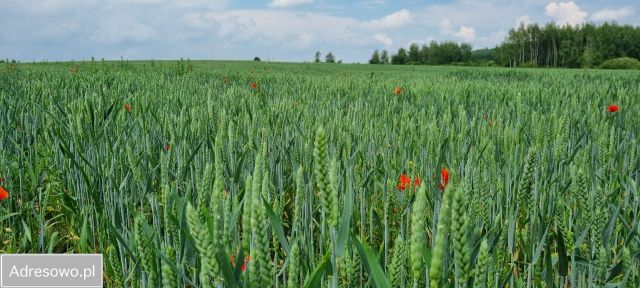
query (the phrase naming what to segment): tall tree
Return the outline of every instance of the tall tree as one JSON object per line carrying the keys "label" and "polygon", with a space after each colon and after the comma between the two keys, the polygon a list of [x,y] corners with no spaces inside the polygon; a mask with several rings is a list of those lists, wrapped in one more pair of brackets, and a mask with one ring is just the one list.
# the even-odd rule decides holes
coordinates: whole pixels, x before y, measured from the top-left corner
{"label": "tall tree", "polygon": [[329,52],[325,57],[325,62],[328,63],[335,63],[335,58],[333,54],[331,53],[333,52]]}
{"label": "tall tree", "polygon": [[429,44],[427,51],[428,51],[427,60],[428,58],[428,64],[435,65],[442,64],[444,61],[441,60],[440,45],[439,43],[435,41],[431,41]]}
{"label": "tall tree", "polygon": [[[532,24],[526,25],[522,24],[510,30],[502,43],[495,48],[474,50],[469,43],[441,42],[432,41],[427,45],[420,47],[413,42],[408,49],[400,48],[396,54],[391,57],[391,64],[416,64],[443,65],[455,63],[482,62],[489,65],[494,64],[512,67],[565,67],[569,68],[590,67],[597,67],[606,60],[621,57],[629,57],[640,59],[640,27],[613,23],[605,23],[598,25],[590,23],[574,26],[569,25],[559,26],[553,23],[544,25]],[[386,63],[386,57],[380,56],[380,63]]]}
{"label": "tall tree", "polygon": [[381,60],[380,58],[379,51],[377,50],[375,50],[372,55],[371,59],[369,60],[369,64],[381,64]]}
{"label": "tall tree", "polygon": [[320,63],[321,52],[320,51],[316,51],[315,54],[314,62],[316,63]]}
{"label": "tall tree", "polygon": [[428,45],[424,44],[421,46],[420,53],[420,63],[423,64],[428,64],[428,53],[429,53],[428,49],[429,49]]}
{"label": "tall tree", "polygon": [[577,26],[566,25],[561,26],[552,23],[542,26],[537,24],[523,25],[510,30],[504,42],[496,48],[496,61],[500,64],[506,66],[562,67],[572,68],[585,67],[596,67],[605,61],[614,58],[628,56],[636,58],[640,57],[640,36],[635,37],[631,35],[640,35],[640,28],[628,25],[620,25],[613,23],[604,23],[600,25],[589,23]]}
{"label": "tall tree", "polygon": [[387,50],[382,50],[380,57],[381,64],[389,64],[390,60],[389,59],[389,54]]}
{"label": "tall tree", "polygon": [[408,62],[411,64],[419,64],[420,62],[420,51],[419,46],[415,43],[411,43],[409,49],[408,58]]}
{"label": "tall tree", "polygon": [[472,52],[472,46],[468,43],[463,43],[459,46],[461,57],[460,61],[463,62],[468,62],[471,60]]}
{"label": "tall tree", "polygon": [[402,65],[406,63],[408,59],[408,57],[405,49],[404,48],[400,48],[397,53],[397,54],[392,56],[391,61],[392,64],[397,65]]}

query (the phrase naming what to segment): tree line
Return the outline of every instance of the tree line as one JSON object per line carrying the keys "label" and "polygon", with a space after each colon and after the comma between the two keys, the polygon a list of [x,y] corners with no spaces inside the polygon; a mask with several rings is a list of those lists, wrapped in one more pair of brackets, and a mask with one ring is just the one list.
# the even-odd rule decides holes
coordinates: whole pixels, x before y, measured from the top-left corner
{"label": "tree line", "polygon": [[521,25],[517,28],[510,30],[504,42],[495,49],[496,61],[504,66],[562,67],[578,68],[582,67],[587,68],[596,67],[607,60],[622,57],[640,58],[640,28],[629,25],[619,25],[615,23],[605,23],[601,25],[595,25],[590,23],[577,26],[558,26],[551,23],[543,26],[537,24]]}
{"label": "tree line", "polygon": [[550,23],[542,26],[538,24],[521,25],[510,30],[502,43],[494,48],[488,48],[473,50],[471,44],[448,41],[439,43],[435,41],[420,46],[413,42],[408,49],[401,47],[395,54],[391,54],[386,50],[375,50],[369,60],[369,64],[411,64],[444,65],[448,64],[519,67],[548,67],[585,68],[597,67],[607,60],[623,57],[628,57],[640,59],[640,27],[610,23],[598,25],[591,23],[574,26],[569,25],[559,26],[554,23]]}
{"label": "tree line", "polygon": [[[325,55],[325,61],[326,63],[338,63],[338,64],[342,63],[342,60],[338,60],[337,62],[336,61],[335,57],[332,52],[329,52],[329,53]],[[314,55],[314,62],[317,63],[321,63],[321,55],[322,55],[320,51],[316,51]]]}
{"label": "tree line", "polygon": [[434,65],[438,65],[458,63],[463,63],[471,60],[472,52],[472,46],[467,43],[463,43],[459,44],[454,42],[449,41],[440,43],[433,41],[428,44],[419,45],[415,43],[410,44],[409,49],[401,48],[394,54],[390,56],[388,50],[375,50],[369,62],[371,64],[395,64],[400,65],[405,64],[416,65],[421,64]]}

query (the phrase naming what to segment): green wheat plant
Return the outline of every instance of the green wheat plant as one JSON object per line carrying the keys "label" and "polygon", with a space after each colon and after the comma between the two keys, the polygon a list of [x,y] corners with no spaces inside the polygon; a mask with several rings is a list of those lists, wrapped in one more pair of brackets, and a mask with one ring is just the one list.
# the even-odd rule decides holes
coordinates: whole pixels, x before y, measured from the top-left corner
{"label": "green wheat plant", "polygon": [[[374,65],[326,65],[182,60],[178,61],[91,62],[19,64],[0,70],[0,187],[9,195],[0,201],[0,253],[104,253],[104,287],[361,287],[640,287],[640,162],[638,158],[640,130],[640,73],[633,71],[517,69]],[[621,109],[610,113],[606,107],[616,104]]]}

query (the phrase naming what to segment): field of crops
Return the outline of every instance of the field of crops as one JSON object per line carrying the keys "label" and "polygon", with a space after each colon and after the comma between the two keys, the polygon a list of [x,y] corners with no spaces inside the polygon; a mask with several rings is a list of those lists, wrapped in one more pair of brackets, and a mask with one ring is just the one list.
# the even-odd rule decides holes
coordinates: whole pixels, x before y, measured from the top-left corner
{"label": "field of crops", "polygon": [[639,193],[640,72],[422,67],[375,65],[287,64],[248,62],[155,62],[98,62],[2,65],[0,76],[0,253],[104,253],[105,287],[640,287],[640,197]]}

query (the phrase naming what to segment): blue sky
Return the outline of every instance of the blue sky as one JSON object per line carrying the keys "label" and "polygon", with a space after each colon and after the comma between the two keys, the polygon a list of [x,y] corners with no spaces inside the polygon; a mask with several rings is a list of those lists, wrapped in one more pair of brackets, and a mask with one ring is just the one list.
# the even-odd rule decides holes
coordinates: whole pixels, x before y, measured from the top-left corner
{"label": "blue sky", "polygon": [[97,58],[118,59],[122,56],[127,59],[251,59],[255,56],[276,61],[311,61],[316,50],[324,53],[332,51],[337,58],[349,62],[366,62],[374,49],[386,49],[394,51],[413,42],[421,43],[448,40],[471,43],[474,48],[493,47],[502,41],[508,31],[519,23],[555,23],[574,25],[586,22],[599,23],[609,21],[640,26],[640,6],[636,0],[606,1],[602,0],[576,1],[523,0],[519,1],[497,0],[474,1],[466,0],[408,1],[373,0],[338,1],[334,0],[260,0],[242,1],[220,0],[0,0],[0,58],[18,59],[23,61],[88,59],[93,56]]}

